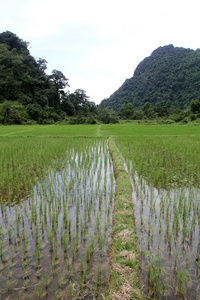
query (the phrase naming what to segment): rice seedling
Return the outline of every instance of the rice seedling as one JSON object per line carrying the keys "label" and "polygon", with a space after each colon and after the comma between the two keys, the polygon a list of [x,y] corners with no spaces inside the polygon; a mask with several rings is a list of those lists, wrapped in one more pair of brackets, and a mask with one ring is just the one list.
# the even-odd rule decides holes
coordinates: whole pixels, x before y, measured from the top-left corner
{"label": "rice seedling", "polygon": [[197,254],[196,258],[197,266],[200,267],[200,238],[199,240],[197,250]]}
{"label": "rice seedling", "polygon": [[38,244],[36,244],[35,254],[36,266],[37,267],[39,267],[40,261],[40,245]]}
{"label": "rice seedling", "polygon": [[187,270],[184,268],[182,268],[178,271],[177,276],[177,289],[176,291],[179,296],[184,297],[186,293],[187,283],[189,280],[189,278]]}
{"label": "rice seedling", "polygon": [[[186,255],[191,266],[194,266],[192,255],[190,249],[197,249],[197,242],[191,243],[193,235],[198,239],[197,228],[197,217],[199,191],[194,187],[198,186],[196,174],[199,174],[199,169],[195,161],[197,150],[199,146],[199,138],[195,137],[187,136],[179,138],[177,137],[134,137],[116,138],[115,140],[118,147],[122,152],[126,162],[131,161],[128,165],[134,183],[133,190],[133,197],[135,208],[136,223],[150,228],[144,217],[149,215],[149,209],[154,217],[151,221],[153,230],[153,236],[151,230],[147,230],[153,239],[152,250],[157,246],[157,234],[161,237],[166,233],[166,239],[159,244],[159,248],[164,254],[165,244],[168,243],[169,254],[173,256],[177,247],[181,249],[179,254],[183,261]],[[146,231],[138,230],[139,241],[140,249],[147,249],[149,240],[148,238],[144,244]],[[163,267],[169,269],[170,262],[166,257],[163,263]],[[195,299],[195,292],[187,287],[189,293],[193,293]],[[153,202],[149,201],[149,194],[151,199],[154,198]],[[170,284],[174,287],[174,283],[170,280]],[[196,282],[195,275],[192,279]],[[191,248],[185,247],[190,244]],[[170,279],[170,275],[165,275]],[[187,147],[190,143],[191,147]],[[137,225],[136,228],[141,228]]]}
{"label": "rice seedling", "polygon": [[12,229],[9,225],[8,230],[9,243],[10,241],[11,243],[12,233]]}
{"label": "rice seedling", "polygon": [[35,287],[35,291],[36,299],[39,300],[41,299],[42,289],[42,287],[39,283],[39,285]]}
{"label": "rice seedling", "polygon": [[69,300],[72,300],[73,298],[73,290],[71,281],[70,280],[69,288],[68,292]]}
{"label": "rice seedling", "polygon": [[91,262],[90,261],[90,255],[91,255],[90,251],[90,247],[88,244],[86,248],[86,253],[87,263]]}
{"label": "rice seedling", "polygon": [[[85,261],[96,264],[101,255],[103,261],[108,254],[108,246],[105,246],[111,233],[112,215],[114,192],[114,181],[112,173],[112,163],[108,158],[106,143],[106,139],[93,140],[81,139],[82,148],[80,152],[80,142],[72,138],[65,141],[63,138],[57,141],[57,148],[55,141],[47,137],[44,142],[34,138],[35,145],[31,139],[29,144],[28,138],[23,141],[27,144],[26,151],[30,151],[32,155],[24,156],[24,163],[20,155],[17,159],[16,169],[21,162],[21,167],[18,173],[20,180],[16,182],[15,194],[20,203],[14,202],[12,187],[13,182],[6,188],[9,200],[6,204],[2,198],[0,207],[2,231],[7,235],[7,240],[13,242],[14,247],[5,256],[3,247],[9,247],[2,240],[1,261],[10,256],[14,262],[14,271],[19,270],[19,278],[23,278],[23,283],[32,294],[39,297],[40,291],[34,291],[34,286],[41,277],[43,268],[46,270],[45,283],[42,290],[47,288],[47,282],[55,282],[64,270],[64,266],[69,258],[68,269],[70,278],[79,278],[77,266],[80,258]],[[82,270],[82,289],[86,288],[83,283],[86,279],[86,270],[90,275],[90,264],[83,263]],[[58,292],[54,284],[48,284],[48,293],[54,294]],[[29,264],[35,264],[35,277],[33,270],[29,270]],[[24,190],[23,200],[19,199],[20,190]],[[16,262],[15,258],[19,254],[22,258],[21,262]],[[30,174],[24,171],[24,166],[29,166]],[[13,156],[15,152],[15,144],[11,142]],[[108,277],[108,269],[104,269],[104,275]],[[31,288],[28,283],[29,277],[33,284]],[[98,225],[98,235],[95,229],[96,221]],[[22,289],[22,300],[25,296],[25,291]],[[10,206],[12,211],[7,210],[6,205]],[[94,282],[91,294],[95,288]],[[67,284],[67,291],[71,290]],[[26,149],[21,149],[24,154]],[[103,283],[98,289],[103,288]],[[21,181],[24,181],[22,189]],[[46,148],[49,143],[50,149]],[[4,275],[0,274],[1,280]],[[96,238],[99,242],[95,243]],[[29,164],[30,160],[34,162]],[[15,208],[11,207],[13,203]]]}
{"label": "rice seedling", "polygon": [[98,265],[96,273],[96,284],[95,282],[96,288],[96,296],[98,293],[98,287],[100,279],[101,269],[101,265]]}

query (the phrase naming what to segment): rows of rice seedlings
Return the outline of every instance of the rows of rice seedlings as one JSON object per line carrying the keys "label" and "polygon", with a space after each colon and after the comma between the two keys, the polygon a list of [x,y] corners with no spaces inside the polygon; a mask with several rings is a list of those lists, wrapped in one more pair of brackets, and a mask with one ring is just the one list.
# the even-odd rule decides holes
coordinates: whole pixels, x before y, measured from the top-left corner
{"label": "rows of rice seedlings", "polygon": [[47,137],[42,138],[32,137],[0,137],[0,170],[1,168],[0,177],[0,199],[6,203],[4,204],[12,205],[23,198],[30,193],[30,190],[36,179],[42,180],[45,171],[53,160],[57,161],[57,164],[62,164],[62,158],[65,152],[66,147],[73,142],[73,139],[59,139]]}
{"label": "rows of rice seedlings", "polygon": [[[68,145],[64,144],[66,154],[59,159],[55,159],[47,169],[43,170],[44,176],[35,181],[35,185],[27,198],[15,205],[8,205],[3,199],[0,210],[0,293],[2,298],[13,297],[23,299],[39,299],[45,297],[49,299],[63,299],[98,298],[105,290],[108,280],[108,262],[109,256],[108,251],[111,239],[112,223],[112,215],[115,187],[112,164],[105,139],[68,139]],[[63,140],[58,138],[57,143]]]}
{"label": "rows of rice seedlings", "polygon": [[195,186],[199,187],[200,183],[200,157],[199,153],[200,137],[196,136],[186,136],[182,137],[174,136],[137,136],[133,137],[128,137],[116,138],[116,142],[125,157],[131,159],[134,171],[136,169],[138,174],[146,179],[151,184],[158,188],[163,188],[167,190],[171,189],[171,187],[182,186]]}
{"label": "rows of rice seedlings", "polygon": [[[200,296],[200,283],[199,279],[200,271],[200,237],[199,233],[200,217],[200,192],[197,186],[199,178],[199,166],[194,165],[198,154],[199,144],[200,140],[192,137],[178,139],[173,137],[169,138],[156,137],[150,138],[143,142],[141,138],[127,139],[128,143],[124,146],[125,140],[116,139],[117,146],[121,149],[126,161],[127,167],[132,178],[134,207],[138,237],[138,245],[141,251],[141,284],[144,285],[144,292],[150,297],[158,299],[164,297],[168,297],[171,299],[181,298],[196,299]],[[156,156],[152,153],[152,158],[149,151],[153,148],[152,144],[155,146]],[[145,145],[149,139],[152,143],[148,147]],[[190,140],[190,147],[187,146]],[[141,175],[144,170],[144,176]]]}

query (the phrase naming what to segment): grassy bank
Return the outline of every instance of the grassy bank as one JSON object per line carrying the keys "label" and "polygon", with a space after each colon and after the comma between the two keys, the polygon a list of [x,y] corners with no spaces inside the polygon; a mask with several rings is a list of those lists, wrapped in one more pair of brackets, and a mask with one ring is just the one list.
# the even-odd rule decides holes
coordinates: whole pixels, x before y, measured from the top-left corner
{"label": "grassy bank", "polygon": [[139,275],[139,255],[137,247],[137,238],[135,230],[133,209],[131,185],[130,182],[129,177],[124,167],[122,158],[114,143],[112,136],[109,140],[109,150],[113,159],[116,181],[116,188],[115,203],[113,217],[113,242],[110,255],[111,265],[110,283],[109,290],[108,299],[140,299],[142,298],[139,286],[138,273]]}

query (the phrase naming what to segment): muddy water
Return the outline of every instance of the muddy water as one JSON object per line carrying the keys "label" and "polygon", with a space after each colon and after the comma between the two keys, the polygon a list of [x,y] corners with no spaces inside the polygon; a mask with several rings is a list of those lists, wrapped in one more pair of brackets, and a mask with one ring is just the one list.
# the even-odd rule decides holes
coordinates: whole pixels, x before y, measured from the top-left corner
{"label": "muddy water", "polygon": [[178,188],[167,191],[162,189],[158,190],[148,185],[144,178],[139,177],[136,173],[132,174],[133,197],[136,227],[138,236],[138,246],[141,252],[141,269],[140,282],[146,299],[199,299],[200,295],[200,279],[199,281],[200,270],[197,265],[197,250],[199,241],[200,191],[193,188],[176,187]]}
{"label": "muddy water", "polygon": [[112,224],[112,215],[115,185],[112,164],[107,147],[106,142],[99,141],[78,152],[71,148],[67,150],[65,159],[62,163],[62,168],[57,167],[56,162],[48,171],[44,181],[36,183],[28,198],[24,199],[20,204],[12,206],[5,205],[0,208],[0,299],[36,299],[40,297],[48,299],[85,299],[100,298],[101,294],[105,292],[108,281],[109,263],[109,248],[111,240]]}

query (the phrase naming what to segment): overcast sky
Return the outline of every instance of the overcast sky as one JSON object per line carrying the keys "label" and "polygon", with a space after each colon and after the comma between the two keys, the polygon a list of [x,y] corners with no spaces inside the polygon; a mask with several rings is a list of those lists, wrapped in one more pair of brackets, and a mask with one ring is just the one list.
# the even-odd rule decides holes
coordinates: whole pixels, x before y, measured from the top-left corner
{"label": "overcast sky", "polygon": [[58,0],[54,1],[48,0],[0,0],[0,32],[8,30],[14,33],[25,41],[30,42],[29,51],[36,60],[40,57],[46,59],[48,63],[47,73],[51,73],[53,69],[62,71],[69,80],[70,93],[79,88],[85,90],[91,101],[97,104],[103,99],[108,97],[120,87],[126,79],[131,77],[135,69],[142,59],[150,55],[157,47],[171,44],[175,46],[195,49],[200,48],[199,0],[166,0],[125,0],[121,1],[115,0]]}

